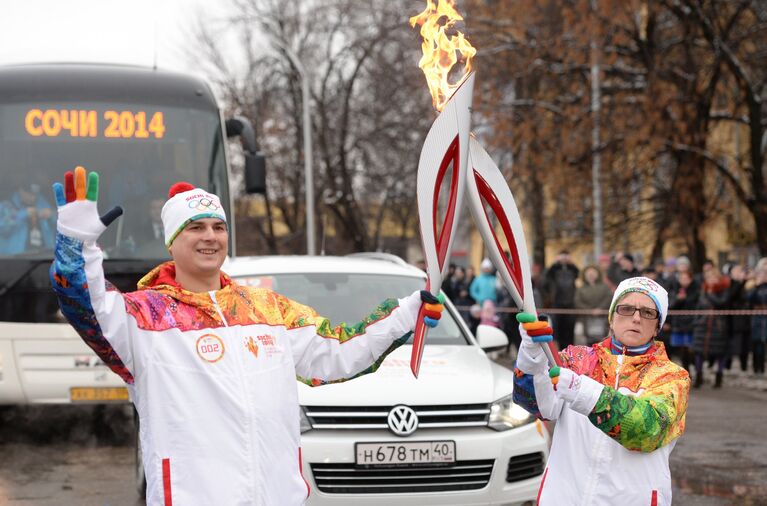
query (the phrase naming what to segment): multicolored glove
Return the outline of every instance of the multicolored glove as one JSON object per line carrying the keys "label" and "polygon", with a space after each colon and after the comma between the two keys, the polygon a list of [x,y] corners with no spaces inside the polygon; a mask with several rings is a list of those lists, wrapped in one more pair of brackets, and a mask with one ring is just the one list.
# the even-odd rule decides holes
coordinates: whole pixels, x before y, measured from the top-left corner
{"label": "multicolored glove", "polygon": [[95,242],[107,227],[123,213],[122,207],[116,206],[103,215],[99,217],[97,206],[99,187],[99,178],[98,173],[92,171],[87,176],[87,189],[86,185],[86,170],[78,165],[74,172],[70,171],[65,173],[65,186],[58,182],[53,184],[53,188],[58,209],[57,231],[63,235],[87,242]]}
{"label": "multicolored glove", "polygon": [[604,386],[591,378],[587,376],[576,373],[570,369],[562,367],[556,366],[549,369],[549,375],[557,397],[568,403],[572,409],[586,415],[590,413],[597,401],[604,387]]}
{"label": "multicolored glove", "polygon": [[545,373],[548,368],[548,362],[540,343],[546,343],[553,340],[553,330],[550,326],[547,321],[539,320],[537,316],[531,313],[521,312],[517,314],[517,320],[520,324],[519,331],[521,338],[521,344],[517,359],[516,366],[522,373],[536,375],[534,374]]}
{"label": "multicolored glove", "polygon": [[427,290],[421,290],[420,295],[421,299],[424,304],[424,323],[429,327],[433,328],[437,326],[444,310],[444,295],[441,293],[436,297]]}

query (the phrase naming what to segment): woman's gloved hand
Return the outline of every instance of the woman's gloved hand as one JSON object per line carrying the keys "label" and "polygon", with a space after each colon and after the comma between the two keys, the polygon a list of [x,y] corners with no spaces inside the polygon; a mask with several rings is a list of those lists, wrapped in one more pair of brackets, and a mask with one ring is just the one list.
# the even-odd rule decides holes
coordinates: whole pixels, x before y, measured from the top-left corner
{"label": "woman's gloved hand", "polygon": [[570,369],[562,367],[556,366],[549,369],[549,376],[553,385],[557,397],[568,403],[572,409],[586,415],[590,413],[603,389],[603,385],[587,376],[576,373]]}
{"label": "woman's gloved hand", "polygon": [[63,235],[87,242],[95,242],[107,227],[124,212],[118,205],[103,215],[99,216],[97,206],[99,187],[99,178],[98,173],[92,171],[87,176],[87,188],[86,184],[86,169],[78,166],[74,172],[70,171],[65,173],[65,184],[55,183],[53,187],[58,210],[57,231]]}
{"label": "woman's gloved hand", "polygon": [[537,316],[531,313],[521,312],[517,314],[517,321],[520,323],[519,330],[521,338],[521,344],[517,359],[516,365],[523,373],[533,375],[541,373],[545,373],[548,368],[548,362],[540,343],[547,343],[553,340],[553,330],[550,326],[547,321],[539,320]]}

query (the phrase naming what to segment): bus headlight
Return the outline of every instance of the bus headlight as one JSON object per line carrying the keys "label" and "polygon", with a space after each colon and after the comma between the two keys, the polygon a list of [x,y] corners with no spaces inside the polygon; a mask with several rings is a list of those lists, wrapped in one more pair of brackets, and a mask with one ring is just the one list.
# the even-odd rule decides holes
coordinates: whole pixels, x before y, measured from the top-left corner
{"label": "bus headlight", "polygon": [[512,402],[512,395],[509,395],[494,402],[491,407],[488,426],[497,431],[503,431],[522,426],[529,423],[533,422],[535,418],[523,408],[517,405]]}

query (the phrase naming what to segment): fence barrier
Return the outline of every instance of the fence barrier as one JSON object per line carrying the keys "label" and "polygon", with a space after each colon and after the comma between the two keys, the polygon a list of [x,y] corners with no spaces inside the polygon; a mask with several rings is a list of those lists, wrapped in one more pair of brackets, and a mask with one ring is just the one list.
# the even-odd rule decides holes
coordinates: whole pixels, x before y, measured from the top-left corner
{"label": "fence barrier", "polygon": [[[725,310],[670,310],[668,314],[670,316],[767,316],[767,309],[753,309],[747,310],[731,309]],[[544,313],[550,315],[602,316],[607,316],[609,310],[603,309],[581,309],[559,308],[539,308],[537,313]],[[496,313],[517,313],[521,311],[516,307],[495,306]],[[471,306],[455,306],[460,311],[468,311]]]}

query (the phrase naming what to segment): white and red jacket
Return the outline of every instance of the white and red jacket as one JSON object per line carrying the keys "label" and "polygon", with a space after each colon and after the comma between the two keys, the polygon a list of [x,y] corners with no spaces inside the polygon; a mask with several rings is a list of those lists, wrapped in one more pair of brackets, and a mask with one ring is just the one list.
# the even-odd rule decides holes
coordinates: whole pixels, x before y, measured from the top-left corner
{"label": "white and red jacket", "polygon": [[311,309],[266,289],[243,287],[222,274],[222,289],[205,293],[188,292],[175,283],[172,262],[157,267],[139,282],[139,291],[122,294],[104,280],[101,250],[92,242],[84,242],[59,234],[50,275],[64,314],[85,341],[111,369],[124,379],[140,418],[140,438],[147,481],[147,504],[170,506],[298,505],[304,502],[310,491],[300,472],[300,430],[296,378],[313,386],[351,378],[375,370],[387,354],[406,341],[414,326],[421,301],[417,294],[400,300],[387,300],[359,325],[334,327]]}
{"label": "white and red jacket", "polygon": [[608,339],[591,346],[569,346],[559,354],[564,366],[580,375],[580,388],[573,402],[565,402],[555,393],[548,373],[526,374],[519,370],[515,370],[514,402],[541,418],[556,421],[551,450],[538,495],[538,504],[543,506],[571,504],[582,506],[669,506],[672,502],[672,486],[668,459],[679,437],[684,433],[690,382],[688,372],[669,360],[662,342],[655,342],[645,353],[634,356],[614,353]]}

